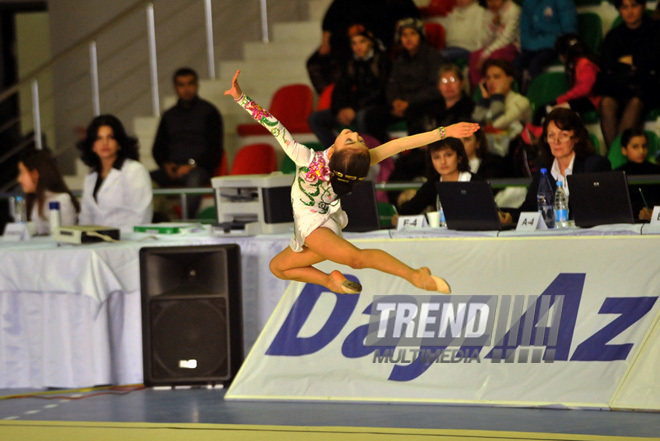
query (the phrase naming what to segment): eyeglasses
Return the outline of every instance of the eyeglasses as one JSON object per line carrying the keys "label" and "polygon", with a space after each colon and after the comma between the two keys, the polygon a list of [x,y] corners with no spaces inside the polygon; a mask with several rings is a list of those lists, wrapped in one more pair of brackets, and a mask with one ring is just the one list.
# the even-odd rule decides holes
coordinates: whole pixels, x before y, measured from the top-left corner
{"label": "eyeglasses", "polygon": [[576,137],[566,133],[559,133],[558,135],[556,134],[550,134],[546,135],[546,141],[549,143],[565,143],[572,139]]}
{"label": "eyeglasses", "polygon": [[447,84],[454,83],[458,82],[459,80],[454,77],[450,77],[448,78],[441,78],[440,82],[443,84]]}

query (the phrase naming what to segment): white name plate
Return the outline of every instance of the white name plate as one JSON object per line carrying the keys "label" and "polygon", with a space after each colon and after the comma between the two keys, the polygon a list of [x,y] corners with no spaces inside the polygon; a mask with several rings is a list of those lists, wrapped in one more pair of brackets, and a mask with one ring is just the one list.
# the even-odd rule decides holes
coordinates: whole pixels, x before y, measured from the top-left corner
{"label": "white name plate", "polygon": [[423,228],[427,226],[426,220],[424,214],[414,215],[399,216],[397,223],[397,230],[401,230],[415,228]]}
{"label": "white name plate", "polygon": [[516,231],[525,231],[544,230],[548,229],[544,221],[539,212],[521,212],[516,228]]}
{"label": "white name plate", "polygon": [[3,236],[3,240],[7,242],[16,242],[20,241],[29,240],[31,236],[31,233],[28,227],[28,223],[7,223],[4,232]]}
{"label": "white name plate", "polygon": [[653,209],[651,218],[650,223],[650,225],[656,227],[660,227],[660,206],[655,206]]}

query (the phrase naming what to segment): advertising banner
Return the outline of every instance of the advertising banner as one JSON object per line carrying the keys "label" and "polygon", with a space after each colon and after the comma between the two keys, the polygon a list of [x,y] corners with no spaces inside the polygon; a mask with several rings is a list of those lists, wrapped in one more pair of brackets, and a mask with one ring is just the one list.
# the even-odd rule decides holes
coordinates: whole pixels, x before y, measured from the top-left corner
{"label": "advertising banner", "polygon": [[[419,290],[402,279],[370,269],[354,270],[325,261],[317,267],[326,272],[337,269],[364,286],[361,295],[337,295],[318,285],[291,282],[228,392],[226,399],[378,401],[584,407],[609,408],[615,396],[624,404],[647,409],[659,408],[660,386],[656,355],[645,356],[658,346],[659,332],[653,330],[659,315],[660,259],[654,258],[660,248],[660,237],[613,236],[601,237],[416,239],[353,241],[360,248],[382,248],[414,268],[428,266],[432,273],[446,278],[454,290],[450,296]],[[633,403],[627,397],[625,387],[645,389],[645,397]]]}

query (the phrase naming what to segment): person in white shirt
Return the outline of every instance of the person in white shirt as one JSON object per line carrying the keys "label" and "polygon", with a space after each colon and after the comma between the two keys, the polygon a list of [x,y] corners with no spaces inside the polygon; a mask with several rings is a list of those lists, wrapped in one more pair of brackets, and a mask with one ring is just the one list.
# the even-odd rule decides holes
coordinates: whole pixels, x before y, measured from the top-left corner
{"label": "person in white shirt", "polygon": [[60,224],[64,226],[76,224],[80,205],[67,186],[62,177],[51,154],[45,150],[30,150],[20,158],[18,165],[19,174],[17,180],[26,196],[28,220],[35,223],[37,235],[51,235],[49,219],[49,202],[59,202],[60,208]]}
{"label": "person in white shirt", "polygon": [[479,49],[483,46],[486,35],[482,26],[476,26],[474,25],[484,23],[487,10],[481,6],[477,0],[456,0],[456,5],[453,10],[449,13],[445,22],[446,44],[446,48],[440,52],[447,61],[453,61],[457,59],[463,59],[468,60],[471,52]]}
{"label": "person in white shirt", "polygon": [[100,115],[92,120],[86,131],[86,138],[78,144],[81,154],[81,160],[92,169],[84,180],[81,211],[79,221],[80,225],[99,225],[118,228],[125,232],[131,232],[134,225],[151,223],[153,211],[152,204],[152,185],[148,171],[139,161],[138,144],[136,139],[128,136],[120,120],[112,115]]}

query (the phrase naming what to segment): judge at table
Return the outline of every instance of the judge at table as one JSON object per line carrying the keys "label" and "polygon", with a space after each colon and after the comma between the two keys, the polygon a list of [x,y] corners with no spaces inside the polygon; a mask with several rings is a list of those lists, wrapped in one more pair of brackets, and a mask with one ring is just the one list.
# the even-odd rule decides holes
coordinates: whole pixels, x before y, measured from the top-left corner
{"label": "judge at table", "polygon": [[81,154],[81,160],[90,167],[90,172],[84,180],[81,209],[79,220],[80,225],[99,225],[118,228],[126,232],[131,231],[134,225],[146,224],[152,222],[152,186],[148,171],[138,160],[139,156],[137,140],[127,135],[121,122],[114,115],[100,115],[92,120],[87,129],[85,139],[78,144]]}

